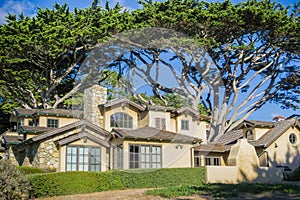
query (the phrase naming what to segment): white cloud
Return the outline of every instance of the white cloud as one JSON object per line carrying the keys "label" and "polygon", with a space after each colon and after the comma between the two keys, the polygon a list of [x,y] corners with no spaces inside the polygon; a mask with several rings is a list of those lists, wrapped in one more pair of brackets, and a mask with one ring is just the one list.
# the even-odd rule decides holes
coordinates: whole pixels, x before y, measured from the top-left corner
{"label": "white cloud", "polygon": [[23,1],[17,0],[6,0],[0,9],[0,23],[5,23],[6,19],[5,17],[8,16],[8,12],[9,13],[17,15],[24,13],[25,16],[31,15],[34,13],[35,5],[31,2],[28,0],[21,0]]}

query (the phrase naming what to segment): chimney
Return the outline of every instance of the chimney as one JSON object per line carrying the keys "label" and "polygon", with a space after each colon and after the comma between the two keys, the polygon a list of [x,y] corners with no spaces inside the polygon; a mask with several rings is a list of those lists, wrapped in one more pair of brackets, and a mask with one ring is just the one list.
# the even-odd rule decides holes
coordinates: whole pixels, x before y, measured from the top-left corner
{"label": "chimney", "polygon": [[94,124],[103,128],[104,128],[104,124],[103,115],[102,115],[98,106],[106,103],[107,93],[107,88],[102,87],[98,85],[94,85],[89,88],[87,88],[84,92],[84,119]]}

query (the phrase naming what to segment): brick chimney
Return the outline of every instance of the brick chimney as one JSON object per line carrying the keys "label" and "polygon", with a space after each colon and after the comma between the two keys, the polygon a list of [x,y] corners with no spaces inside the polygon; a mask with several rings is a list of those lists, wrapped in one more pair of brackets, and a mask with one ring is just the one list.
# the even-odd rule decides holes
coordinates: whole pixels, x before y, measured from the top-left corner
{"label": "brick chimney", "polygon": [[107,93],[107,88],[102,87],[98,85],[94,85],[89,88],[87,88],[84,92],[84,119],[94,124],[103,128],[104,128],[104,124],[103,115],[102,115],[98,106],[106,103]]}

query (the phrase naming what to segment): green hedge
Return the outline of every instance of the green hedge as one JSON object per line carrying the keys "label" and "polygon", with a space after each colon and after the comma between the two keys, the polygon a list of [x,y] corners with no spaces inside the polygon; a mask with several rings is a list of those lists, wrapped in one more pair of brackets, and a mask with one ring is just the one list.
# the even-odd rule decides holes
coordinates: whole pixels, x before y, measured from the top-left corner
{"label": "green hedge", "polygon": [[32,167],[22,166],[17,166],[16,168],[22,172],[24,174],[32,174],[39,173],[43,173],[43,170],[39,168]]}
{"label": "green hedge", "polygon": [[137,170],[114,171],[100,172],[65,172],[42,174],[32,174],[28,175],[31,183],[34,187],[34,192],[36,197],[56,196],[63,195],[86,193],[131,188],[153,188],[171,186],[196,185],[202,185],[205,180],[205,168],[175,168],[173,169],[145,170]]}

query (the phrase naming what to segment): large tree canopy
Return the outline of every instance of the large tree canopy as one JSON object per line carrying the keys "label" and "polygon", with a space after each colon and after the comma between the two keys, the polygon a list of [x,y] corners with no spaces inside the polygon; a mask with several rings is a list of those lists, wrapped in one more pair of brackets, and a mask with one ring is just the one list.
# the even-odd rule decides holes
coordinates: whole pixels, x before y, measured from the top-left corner
{"label": "large tree canopy", "polygon": [[[129,34],[128,44],[132,45],[130,52],[120,57],[111,65],[120,68],[120,63],[123,63],[123,72],[131,71],[132,76],[138,76],[151,86],[155,95],[163,99],[162,93],[176,93],[188,98],[194,107],[201,101],[211,113],[213,119],[211,125],[211,140],[223,133],[234,128],[241,122],[266,103],[272,101],[280,104],[285,108],[299,109],[299,92],[299,52],[300,39],[299,35],[300,25],[299,16],[296,9],[292,12],[277,3],[269,1],[249,1],[235,5],[228,1],[220,3],[210,3],[191,0],[169,0],[164,2],[140,1],[144,8],[132,12],[137,23],[141,22],[154,27],[161,27],[181,32],[193,38],[195,42],[204,49],[209,58],[203,64],[203,54],[195,52],[184,51],[182,47],[175,49],[169,46],[164,47],[164,29],[159,33],[154,31],[156,39],[161,41],[162,48],[157,47],[146,47],[137,41],[146,35],[144,40],[152,40],[151,36],[146,34],[152,31],[147,30],[138,37]],[[161,68],[166,68],[170,71],[168,77],[173,76],[177,81],[176,86],[170,86],[158,79]],[[206,80],[212,73],[210,65],[214,65],[220,77],[222,84],[210,82]],[[119,36],[119,40],[124,40],[123,36]],[[171,64],[175,59],[178,64]],[[170,54],[174,56],[165,56]]]}
{"label": "large tree canopy", "polygon": [[[182,33],[192,38],[194,43],[205,52],[205,56],[199,51],[192,52],[180,47],[182,41],[178,41],[177,48],[158,47],[154,48],[139,45],[134,36],[129,40],[134,48],[113,60],[97,78],[101,81],[113,73],[113,77],[119,78],[129,72],[134,73],[143,79],[152,89],[154,95],[167,105],[169,101],[164,98],[173,93],[186,97],[195,108],[201,103],[213,117],[211,135],[212,139],[228,130],[232,129],[240,122],[268,102],[272,101],[280,104],[284,107],[298,109],[299,103],[299,72],[300,22],[297,5],[290,10],[274,2],[265,0],[261,1],[252,0],[234,5],[230,1],[211,3],[194,0],[167,0],[163,2],[153,2],[149,0],[139,1],[143,8],[132,11],[123,11],[118,4],[113,8],[97,6],[96,0],[90,9],[76,9],[74,13],[69,11],[66,5],[55,5],[53,9],[40,9],[35,17],[31,18],[22,16],[17,17],[10,15],[6,24],[0,26],[0,66],[1,70],[0,79],[0,94],[3,100],[2,108],[8,108],[17,104],[27,108],[56,108],[67,100],[86,82],[74,82],[78,77],[78,72],[84,60],[94,48],[97,43],[106,41],[112,36],[127,30],[143,27],[158,27]],[[178,81],[176,86],[166,85],[158,80],[160,67],[168,68],[169,72],[168,77],[173,76]],[[206,71],[212,64],[223,84],[210,82],[206,79],[211,76],[211,72]],[[133,83],[129,83],[135,97],[150,101],[139,94]],[[151,31],[146,34],[145,40],[155,39],[156,35],[149,35]],[[204,63],[200,58],[209,57]],[[92,70],[86,73],[94,75]],[[119,72],[119,76],[115,76],[115,72]]]}
{"label": "large tree canopy", "polygon": [[118,3],[113,9],[108,6],[105,8],[98,6],[95,0],[92,7],[84,9],[75,9],[75,12],[70,12],[68,6],[56,4],[53,9],[39,9],[36,16],[31,18],[20,15],[18,18],[12,14],[7,17],[7,24],[0,25],[0,66],[1,70],[0,79],[0,93],[3,101],[2,108],[8,110],[17,105],[27,108],[55,108],[59,106],[75,92],[74,81],[81,63],[95,45],[96,44],[105,40],[112,35],[135,27],[130,19],[130,15],[126,10],[124,13]]}

